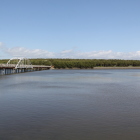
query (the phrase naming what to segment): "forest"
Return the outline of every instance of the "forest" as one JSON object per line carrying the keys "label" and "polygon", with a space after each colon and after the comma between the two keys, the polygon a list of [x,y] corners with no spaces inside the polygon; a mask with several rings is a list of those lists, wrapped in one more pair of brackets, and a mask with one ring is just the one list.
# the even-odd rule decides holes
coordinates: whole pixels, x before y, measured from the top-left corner
{"label": "forest", "polygon": [[[134,66],[132,67],[140,66],[140,60],[129,60],[113,59],[45,59],[41,58],[43,59],[37,58],[39,59],[30,59],[32,65],[52,65],[54,68],[59,69],[70,69],[74,68],[85,69],[91,69],[95,67],[127,67]],[[4,59],[0,60],[1,65],[3,62],[3,64],[7,63],[8,59]]]}

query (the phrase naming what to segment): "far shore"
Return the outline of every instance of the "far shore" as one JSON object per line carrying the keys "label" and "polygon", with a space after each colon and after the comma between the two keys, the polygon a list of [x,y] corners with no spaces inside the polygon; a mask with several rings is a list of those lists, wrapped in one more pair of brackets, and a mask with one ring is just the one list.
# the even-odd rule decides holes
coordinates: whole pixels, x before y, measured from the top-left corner
{"label": "far shore", "polygon": [[[140,69],[140,67],[132,67],[128,66],[130,67],[101,67],[87,68],[59,68],[61,69],[70,70],[74,70],[83,69],[88,70],[89,69],[90,70],[91,69],[95,70],[93,69],[97,70],[110,69]],[[57,68],[51,68],[53,69],[60,70]]]}
{"label": "far shore", "polygon": [[140,67],[94,67],[94,69],[140,69]]}

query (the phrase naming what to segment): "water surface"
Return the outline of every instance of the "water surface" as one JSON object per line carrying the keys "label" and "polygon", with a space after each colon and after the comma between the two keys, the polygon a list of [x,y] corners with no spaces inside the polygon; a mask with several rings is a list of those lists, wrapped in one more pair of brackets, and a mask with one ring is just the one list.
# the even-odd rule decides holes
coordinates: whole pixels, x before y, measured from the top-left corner
{"label": "water surface", "polygon": [[140,140],[140,134],[139,132],[140,128],[140,70],[50,70],[46,71],[32,72],[27,73],[8,75],[0,76],[0,140],[110,140]]}

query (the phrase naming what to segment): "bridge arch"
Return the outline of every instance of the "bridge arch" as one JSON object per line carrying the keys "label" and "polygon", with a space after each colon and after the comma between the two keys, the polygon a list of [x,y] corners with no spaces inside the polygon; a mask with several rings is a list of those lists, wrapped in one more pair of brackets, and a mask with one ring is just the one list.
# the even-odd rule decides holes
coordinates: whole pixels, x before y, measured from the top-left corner
{"label": "bridge arch", "polygon": [[23,68],[33,68],[33,67],[29,59],[25,58],[14,58],[16,57],[9,59],[9,62],[8,60],[7,65],[12,65],[16,68],[14,69]]}

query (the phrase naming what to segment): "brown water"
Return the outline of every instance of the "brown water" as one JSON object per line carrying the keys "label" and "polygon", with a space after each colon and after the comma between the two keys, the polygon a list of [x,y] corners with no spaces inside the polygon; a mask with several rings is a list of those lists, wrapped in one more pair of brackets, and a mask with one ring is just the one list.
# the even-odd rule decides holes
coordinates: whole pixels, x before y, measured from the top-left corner
{"label": "brown water", "polygon": [[19,74],[0,76],[0,140],[139,140],[140,138],[140,70],[47,70],[49,71],[32,72]]}

